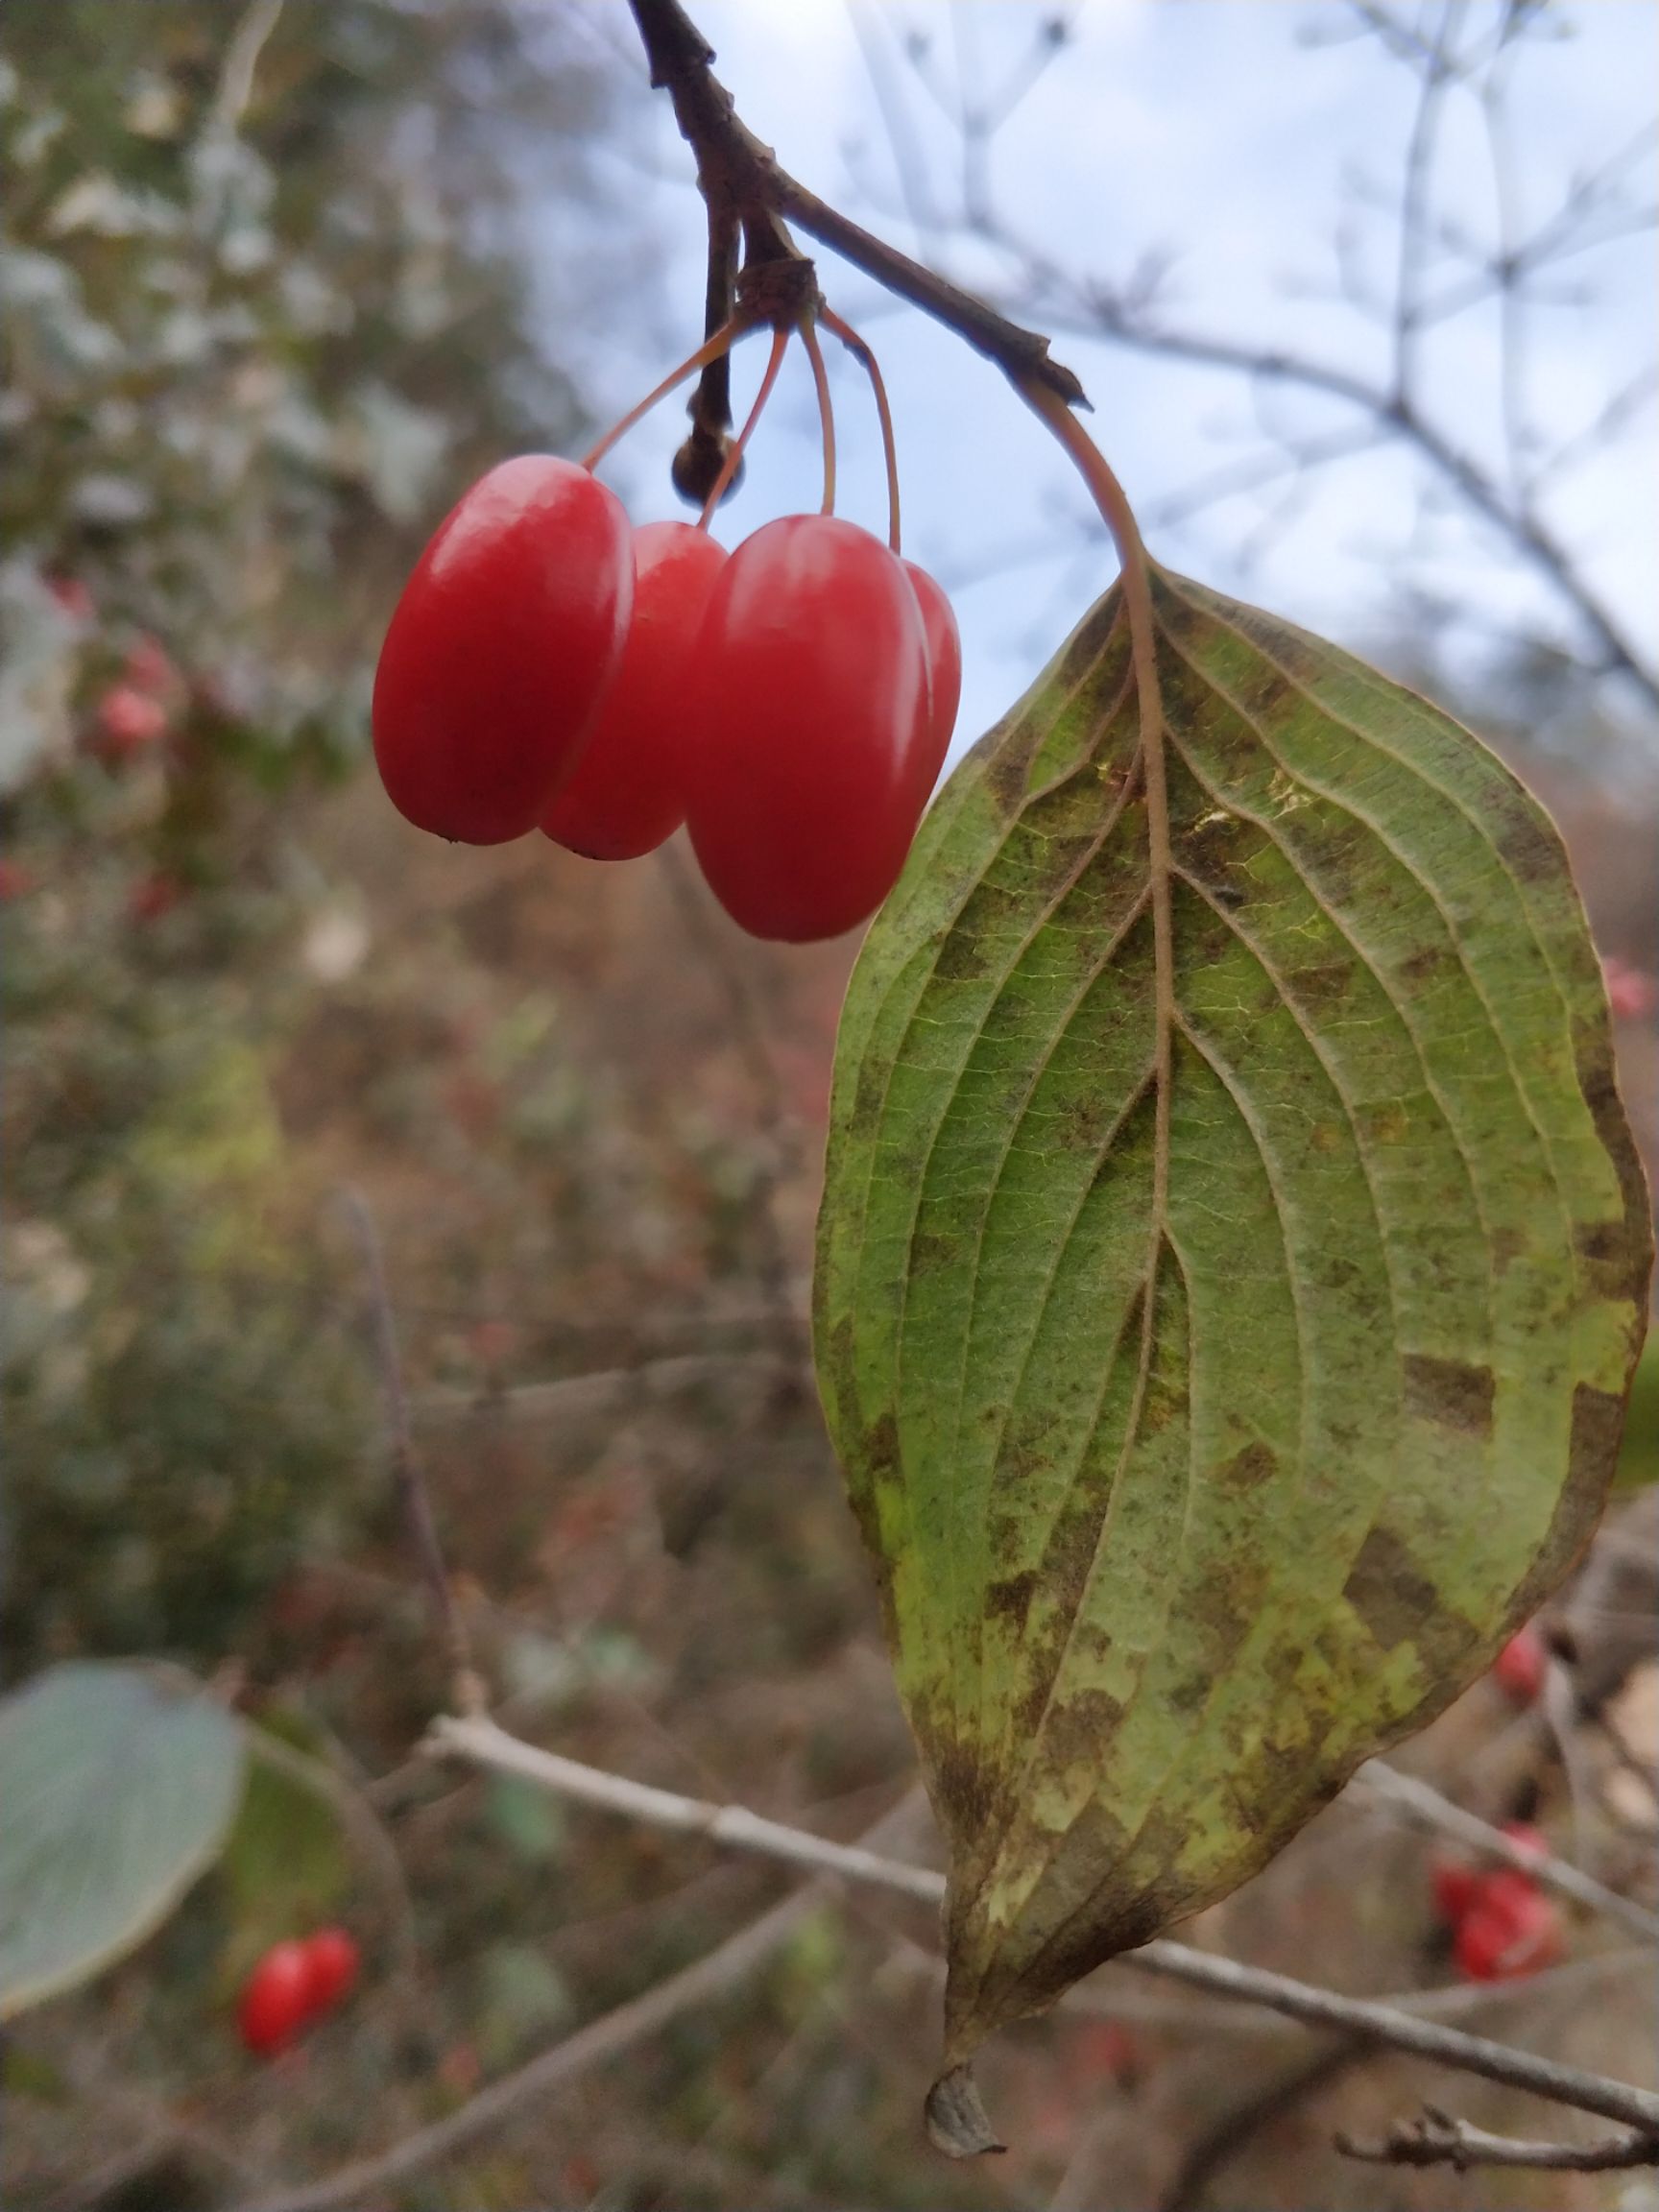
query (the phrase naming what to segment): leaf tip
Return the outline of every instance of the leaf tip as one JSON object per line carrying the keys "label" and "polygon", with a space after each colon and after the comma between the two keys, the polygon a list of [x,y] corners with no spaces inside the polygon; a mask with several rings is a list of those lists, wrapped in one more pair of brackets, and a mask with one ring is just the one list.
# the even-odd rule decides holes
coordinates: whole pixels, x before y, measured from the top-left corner
{"label": "leaf tip", "polygon": [[950,2157],[960,2159],[1005,2152],[1006,2147],[996,2135],[982,2103],[970,2065],[962,2064],[950,2068],[935,2080],[926,2100],[925,2116],[928,2136],[934,2147]]}

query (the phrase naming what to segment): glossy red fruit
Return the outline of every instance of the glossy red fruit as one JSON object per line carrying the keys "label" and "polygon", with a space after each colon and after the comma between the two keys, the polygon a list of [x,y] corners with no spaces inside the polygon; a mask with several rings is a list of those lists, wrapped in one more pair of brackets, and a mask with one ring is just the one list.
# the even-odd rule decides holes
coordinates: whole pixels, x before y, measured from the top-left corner
{"label": "glossy red fruit", "polygon": [[709,603],[728,555],[709,534],[686,522],[645,524],[634,533],[634,608],[620,665],[575,774],[560,792],[541,826],[550,838],[572,851],[596,859],[620,860],[640,856],[662,843],[685,818],[688,775],[686,692],[687,670]]}
{"label": "glossy red fruit", "polygon": [[1548,1667],[1548,1655],[1537,1628],[1529,1623],[1505,1643],[1492,1669],[1494,1678],[1514,1703],[1524,1706],[1534,1703],[1543,1692]]}
{"label": "glossy red fruit", "polygon": [[297,1941],[281,1941],[266,1952],[254,1966],[237,2001],[237,2025],[244,2046],[256,2055],[269,2056],[285,2047],[295,2037],[310,2012],[311,1967],[306,1946]]}
{"label": "glossy red fruit", "polygon": [[931,575],[913,562],[903,562],[921,611],[927,648],[931,702],[924,802],[930,796],[944,763],[954,728],[961,689],[961,652],[959,632],[948,594]]}
{"label": "glossy red fruit", "polygon": [[308,1973],[308,2009],[313,2013],[324,2013],[339,2003],[354,1987],[360,1968],[359,1947],[347,1930],[330,1926],[315,1933],[303,1944]]}
{"label": "glossy red fruit", "polygon": [[1563,1949],[1562,1922],[1552,1900],[1539,1890],[1529,1877],[1512,1869],[1501,1868],[1483,1878],[1474,1899],[1458,1925],[1453,1952],[1460,1971],[1470,1980],[1488,1981],[1522,1978],[1558,1960]]}
{"label": "glossy red fruit", "polygon": [[1441,1918],[1455,1928],[1473,1903],[1479,1887],[1479,1870],[1466,1861],[1448,1857],[1438,1857],[1431,1863],[1431,1882],[1435,1904]]}
{"label": "glossy red fruit", "polygon": [[758,937],[801,943],[838,935],[867,918],[891,888],[905,858],[921,809],[931,732],[926,636],[917,598],[902,562],[869,533],[834,517],[787,517],[766,524],[733,551],[717,582],[687,676],[694,771],[687,816],[692,841],[709,886],[735,922]]}
{"label": "glossy red fruit", "polygon": [[373,722],[375,757],[388,795],[408,821],[449,839],[486,845],[507,841],[536,827],[558,790],[574,771],[621,657],[632,602],[633,570],[628,521],[616,497],[586,470],[556,456],[529,455],[503,462],[473,486],[434,534],[403,590],[382,648],[373,692]]}

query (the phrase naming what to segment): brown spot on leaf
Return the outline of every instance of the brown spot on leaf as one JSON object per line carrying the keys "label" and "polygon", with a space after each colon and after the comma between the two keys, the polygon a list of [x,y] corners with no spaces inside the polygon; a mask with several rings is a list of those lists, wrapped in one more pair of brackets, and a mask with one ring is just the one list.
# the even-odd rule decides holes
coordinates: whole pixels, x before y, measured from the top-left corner
{"label": "brown spot on leaf", "polygon": [[1277,1455],[1262,1442],[1257,1441],[1242,1449],[1215,1470],[1214,1480],[1218,1486],[1229,1492],[1244,1493],[1255,1489],[1271,1479],[1278,1469]]}
{"label": "brown spot on leaf", "polygon": [[1400,963],[1398,973],[1402,978],[1413,984],[1420,984],[1434,976],[1448,964],[1449,949],[1444,945],[1432,943],[1424,947]]}
{"label": "brown spot on leaf", "polygon": [[930,1232],[919,1232],[912,1238],[909,1254],[909,1274],[912,1279],[951,1266],[958,1257],[959,1247],[956,1238]]}
{"label": "brown spot on leaf", "polygon": [[1580,1257],[1592,1262],[1602,1262],[1622,1260],[1624,1253],[1624,1224],[1622,1220],[1592,1223],[1579,1223],[1575,1226],[1574,1238],[1575,1248]]}
{"label": "brown spot on leaf", "polygon": [[1520,1231],[1506,1225],[1498,1227],[1491,1232],[1489,1245],[1493,1268],[1496,1274],[1502,1275],[1527,1251],[1527,1239]]}
{"label": "brown spot on leaf", "polygon": [[940,948],[934,963],[934,979],[947,982],[981,980],[992,973],[992,964],[982,936],[972,928],[959,925],[950,930]]}
{"label": "brown spot on leaf", "polygon": [[1415,1637],[1439,1608],[1438,1593],[1399,1538],[1384,1528],[1373,1528],[1362,1546],[1342,1591],[1344,1598],[1381,1647],[1388,1651]]}
{"label": "brown spot on leaf", "polygon": [[988,1585],[985,1601],[987,1613],[992,1619],[1006,1623],[1017,1631],[1023,1631],[1032,1600],[1041,1583],[1037,1572],[1029,1570]]}
{"label": "brown spot on leaf", "polygon": [[1569,1447],[1569,1482],[1573,1487],[1609,1482],[1618,1455],[1624,1422],[1625,1397],[1580,1382],[1575,1389]]}
{"label": "brown spot on leaf", "polygon": [[1313,1011],[1325,1010],[1340,999],[1350,988],[1353,972],[1351,965],[1345,962],[1328,962],[1302,967],[1290,972],[1287,980],[1292,997]]}
{"label": "brown spot on leaf", "polygon": [[1538,881],[1567,871],[1559,841],[1541,814],[1518,791],[1504,813],[1498,842],[1500,854],[1513,874],[1524,881]]}
{"label": "brown spot on leaf", "polygon": [[1496,1379],[1489,1367],[1420,1354],[1406,1354],[1403,1362],[1407,1409],[1416,1416],[1462,1433],[1483,1438],[1492,1434]]}

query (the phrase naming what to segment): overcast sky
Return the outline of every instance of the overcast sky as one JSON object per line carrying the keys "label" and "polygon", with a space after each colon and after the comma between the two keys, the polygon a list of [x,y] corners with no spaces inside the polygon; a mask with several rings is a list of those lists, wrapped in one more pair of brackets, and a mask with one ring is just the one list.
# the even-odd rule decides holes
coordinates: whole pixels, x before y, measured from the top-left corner
{"label": "overcast sky", "polygon": [[[1118,280],[1153,251],[1171,256],[1164,314],[1182,327],[1304,351],[1365,376],[1385,371],[1388,342],[1379,324],[1334,297],[1344,175],[1396,192],[1415,88],[1369,38],[1309,42],[1350,22],[1338,0],[1094,0],[1068,11],[1074,35],[994,139],[989,173],[997,213],[1067,267]],[[1067,464],[993,368],[826,254],[819,267],[830,301],[867,331],[884,365],[898,420],[908,551],[940,573],[955,595],[968,664],[958,742],[972,740],[1018,693],[1113,573],[1108,553],[1079,539],[1088,505]],[[1022,65],[1047,10],[1032,0],[948,0],[884,7],[857,0],[694,0],[744,117],[801,179],[865,223],[986,291],[1007,280],[1008,265],[980,246],[916,232],[868,59],[877,52],[931,196],[948,208],[961,188],[961,138],[944,109],[987,97]],[[1441,587],[1483,626],[1561,630],[1565,617],[1549,589],[1455,516],[1422,526],[1423,469],[1397,444],[1339,464],[1278,516],[1282,486],[1253,491],[1146,531],[1165,561],[1364,648],[1387,637],[1407,572]],[[1553,210],[1567,182],[1649,125],[1659,99],[1659,9],[1652,0],[1583,0],[1563,12],[1572,34],[1524,60],[1513,81],[1520,150],[1513,188],[1523,233]],[[1253,394],[1238,378],[1158,362],[1068,335],[1054,349],[1079,371],[1094,403],[1094,433],[1148,517],[1217,474],[1266,457]],[[1576,434],[1659,348],[1650,234],[1580,255],[1560,274],[1575,294],[1527,317],[1523,415],[1552,442]],[[657,283],[615,351],[589,368],[595,404],[619,411],[700,335],[702,209],[664,101],[626,152],[637,222],[665,242]],[[1639,412],[1601,460],[1561,477],[1550,512],[1594,586],[1648,655],[1659,660],[1659,448],[1651,407]],[[1426,342],[1423,386],[1446,433],[1490,463],[1502,458],[1496,314],[1483,307],[1459,317]],[[753,448],[748,483],[720,521],[732,541],[773,514],[817,505],[818,436],[808,378],[795,357]],[[885,503],[874,416],[854,365],[834,357],[843,513],[881,530]],[[1451,102],[1440,174],[1468,230],[1489,236],[1495,207],[1489,149],[1473,102]],[[638,518],[678,513],[665,463],[685,428],[674,399],[628,442],[610,471]],[[1259,400],[1275,429],[1327,435],[1355,418],[1275,390]],[[1358,220],[1362,277],[1386,297],[1397,249],[1388,214]],[[1651,137],[1626,179],[1632,204],[1654,198]],[[749,340],[735,380],[740,410],[757,378],[765,341]],[[629,20],[619,8],[601,26],[632,67]],[[926,83],[904,54],[906,33],[927,41]]]}

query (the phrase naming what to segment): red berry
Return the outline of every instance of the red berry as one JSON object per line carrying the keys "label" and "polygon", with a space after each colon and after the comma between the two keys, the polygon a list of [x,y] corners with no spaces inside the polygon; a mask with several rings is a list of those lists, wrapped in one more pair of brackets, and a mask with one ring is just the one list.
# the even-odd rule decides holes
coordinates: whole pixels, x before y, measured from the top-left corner
{"label": "red berry", "polygon": [[961,653],[959,633],[951,606],[944,589],[927,572],[910,561],[903,562],[922,613],[927,651],[931,702],[924,802],[929,797],[945,760],[954,727],[961,689]]}
{"label": "red berry", "polygon": [[303,1945],[308,1970],[308,2009],[314,2013],[325,2013],[340,2002],[356,1984],[360,1962],[359,1947],[349,1934],[341,1927],[328,1927],[314,1934]]}
{"label": "red berry", "polygon": [[918,601],[902,562],[869,533],[836,517],[787,517],[766,524],[734,550],[717,581],[688,675],[689,736],[695,766],[687,815],[692,841],[709,885],[732,917],[756,936],[798,942],[836,936],[865,919],[889,892],[904,861],[923,802],[931,732],[926,636]]}
{"label": "red berry", "polygon": [[1499,1685],[1516,1704],[1525,1706],[1534,1703],[1543,1691],[1548,1666],[1546,1649],[1536,1627],[1529,1623],[1520,1630],[1504,1645],[1491,1671]]}
{"label": "red berry", "polygon": [[1610,1009],[1617,1020],[1646,1021],[1659,1006],[1659,980],[1617,955],[1609,954],[1602,957],[1601,965]]}
{"label": "red berry", "polygon": [[1465,1861],[1447,1857],[1434,1859],[1431,1865],[1431,1882],[1436,1907],[1443,1920],[1455,1927],[1473,1903],[1479,1882],[1479,1871]]}
{"label": "red berry", "polygon": [[640,856],[662,843],[684,821],[691,764],[686,750],[686,679],[704,615],[728,555],[716,540],[689,523],[671,521],[644,525],[634,534],[634,609],[620,667],[573,778],[561,790],[541,826],[550,839],[596,860],[621,860]]}
{"label": "red berry", "polygon": [[420,558],[392,618],[378,664],[373,705],[373,749],[387,794],[409,821],[447,838],[489,846],[533,830],[577,763],[620,660],[631,607],[633,572],[627,518],[615,496],[587,471],[565,459],[531,454],[501,463],[473,486],[441,525]]}
{"label": "red berry", "polygon": [[266,1952],[255,1965],[242,1990],[237,2006],[237,2025],[244,2045],[254,2054],[270,2056],[293,2040],[310,2010],[311,1967],[306,1947],[298,1941],[280,1941]]}
{"label": "red berry", "polygon": [[160,920],[178,905],[184,895],[183,886],[177,878],[165,873],[156,873],[143,878],[133,887],[129,900],[129,913],[133,920],[146,923]]}
{"label": "red berry", "polygon": [[1559,1959],[1563,1946],[1561,1920],[1553,1904],[1527,1876],[1513,1869],[1501,1868],[1483,1877],[1474,1899],[1458,1926],[1454,1948],[1457,1965],[1467,1978],[1479,1981],[1517,1979],[1540,1970]]}
{"label": "red berry", "polygon": [[33,873],[23,864],[8,859],[0,859],[0,902],[6,902],[24,895],[34,888],[35,880]]}
{"label": "red berry", "polygon": [[83,580],[74,576],[60,575],[47,578],[47,588],[59,607],[76,622],[88,622],[94,618],[95,607],[90,590]]}
{"label": "red berry", "polygon": [[170,687],[177,679],[177,671],[169,656],[154,637],[145,636],[129,651],[124,663],[123,674],[127,684],[141,692],[161,692]]}
{"label": "red berry", "polygon": [[154,697],[129,684],[119,685],[105,692],[96,708],[99,732],[97,750],[109,759],[125,759],[142,751],[164,734],[169,721],[165,709]]}

